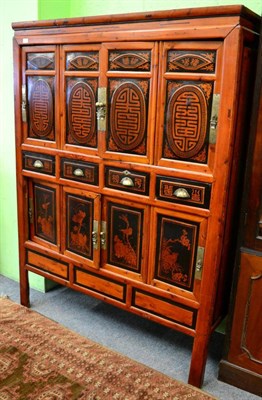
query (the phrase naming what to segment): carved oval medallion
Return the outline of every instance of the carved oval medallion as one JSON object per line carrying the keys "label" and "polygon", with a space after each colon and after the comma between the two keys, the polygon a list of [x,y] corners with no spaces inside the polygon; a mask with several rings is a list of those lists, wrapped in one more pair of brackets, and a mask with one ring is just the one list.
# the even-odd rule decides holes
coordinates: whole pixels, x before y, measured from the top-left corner
{"label": "carved oval medallion", "polygon": [[169,102],[167,112],[168,117],[167,124],[167,138],[169,145],[176,156],[180,158],[188,159],[198,154],[202,147],[205,141],[207,121],[207,105],[205,97],[202,91],[197,86],[189,85],[184,85],[174,93]]}
{"label": "carved oval medallion", "polygon": [[30,116],[31,128],[35,135],[42,138],[48,136],[52,130],[53,124],[53,98],[52,91],[48,83],[43,79],[38,79],[33,85],[31,92],[30,101]]}
{"label": "carved oval medallion", "polygon": [[87,144],[91,140],[95,133],[95,97],[92,89],[87,83],[83,82],[77,82],[73,87],[70,94],[68,104],[68,120],[70,133],[76,142],[82,144]]}
{"label": "carved oval medallion", "polygon": [[110,116],[111,132],[113,139],[117,145],[122,150],[133,150],[141,143],[144,137],[146,126],[146,110],[145,99],[142,90],[135,84],[131,82],[127,82],[120,85],[115,91],[112,98],[111,112]]}

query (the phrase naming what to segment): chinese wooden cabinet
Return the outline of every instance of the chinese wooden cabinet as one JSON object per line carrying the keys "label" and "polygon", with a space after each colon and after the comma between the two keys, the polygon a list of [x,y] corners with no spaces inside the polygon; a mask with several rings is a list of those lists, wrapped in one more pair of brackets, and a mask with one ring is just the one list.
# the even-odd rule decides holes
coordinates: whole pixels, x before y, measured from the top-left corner
{"label": "chinese wooden cabinet", "polygon": [[253,61],[256,55],[259,18],[244,6],[229,6],[212,8],[78,18],[63,20],[14,23],[15,101],[21,293],[21,304],[29,305],[28,270],[194,337],[189,382],[197,387],[202,384],[210,334],[224,315],[232,262],[230,256],[234,247],[235,214],[238,204],[238,185],[247,137],[245,128],[250,105]]}
{"label": "chinese wooden cabinet", "polygon": [[262,300],[261,294],[262,290],[262,61],[262,41],[260,37],[257,71],[250,132],[250,140],[246,175],[245,180],[245,188],[243,196],[241,218],[241,229],[239,233],[239,247],[236,259],[236,266],[234,274],[234,283],[232,290],[228,327],[226,337],[225,353],[220,363],[219,374],[219,379],[262,397],[262,326],[261,322]]}

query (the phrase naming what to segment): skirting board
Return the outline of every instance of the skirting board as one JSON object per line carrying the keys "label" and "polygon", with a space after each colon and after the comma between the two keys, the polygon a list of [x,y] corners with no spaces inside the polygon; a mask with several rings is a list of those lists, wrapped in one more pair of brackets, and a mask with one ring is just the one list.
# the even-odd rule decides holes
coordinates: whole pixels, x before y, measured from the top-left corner
{"label": "skirting board", "polygon": [[224,360],[222,360],[219,365],[219,371],[218,378],[219,380],[254,394],[262,397],[262,376],[252,371],[243,368]]}

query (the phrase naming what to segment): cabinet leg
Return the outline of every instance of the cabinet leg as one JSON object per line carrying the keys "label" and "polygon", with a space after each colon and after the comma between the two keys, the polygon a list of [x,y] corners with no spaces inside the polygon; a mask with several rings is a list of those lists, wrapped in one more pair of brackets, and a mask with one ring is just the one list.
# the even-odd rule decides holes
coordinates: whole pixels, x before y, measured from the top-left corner
{"label": "cabinet leg", "polygon": [[30,306],[29,297],[29,282],[28,271],[24,269],[23,271],[20,271],[20,301],[22,305],[28,307]]}
{"label": "cabinet leg", "polygon": [[192,352],[190,369],[189,374],[188,383],[201,389],[203,383],[206,363],[208,350],[208,346],[210,335],[202,335],[200,336],[196,336],[194,340]]}

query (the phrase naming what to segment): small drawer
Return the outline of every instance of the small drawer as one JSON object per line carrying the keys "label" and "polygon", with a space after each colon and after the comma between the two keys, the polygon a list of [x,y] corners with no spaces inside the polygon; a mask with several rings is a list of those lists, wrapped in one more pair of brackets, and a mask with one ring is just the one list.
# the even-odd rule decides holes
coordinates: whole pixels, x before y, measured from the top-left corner
{"label": "small drawer", "polygon": [[57,260],[53,258],[49,257],[43,255],[32,251],[28,251],[27,254],[27,263],[31,266],[41,270],[52,274],[67,280],[69,279],[69,265],[66,263]]}
{"label": "small drawer", "polygon": [[208,209],[210,204],[211,184],[196,181],[192,181],[181,179],[173,179],[169,177],[161,176],[157,176],[156,183],[156,197],[161,200],[176,203],[186,204],[191,205],[196,207]]}
{"label": "small drawer", "polygon": [[87,183],[93,185],[98,185],[98,165],[94,163],[90,163],[81,161],[70,160],[72,159],[61,158],[61,177],[67,179]]}
{"label": "small drawer", "polygon": [[84,271],[76,267],[74,273],[74,283],[82,286],[92,291],[106,296],[110,298],[115,299],[119,301],[125,302],[126,294],[126,285],[111,279],[107,279],[96,274],[90,272]]}
{"label": "small drawer", "polygon": [[132,308],[143,311],[147,312],[153,316],[161,317],[172,322],[178,323],[181,325],[195,329],[194,328],[195,326],[197,310],[182,305],[174,302],[165,298],[158,296],[136,289],[134,289],[132,299]]}
{"label": "small drawer", "polygon": [[23,169],[46,174],[50,175],[54,175],[55,173],[55,157],[50,155],[37,153],[29,152],[25,152],[24,150],[23,155]]}
{"label": "small drawer", "polygon": [[119,168],[105,167],[105,186],[111,188],[115,189],[129,192],[148,196],[149,192],[149,174],[140,172],[131,172],[128,170],[121,169]]}

